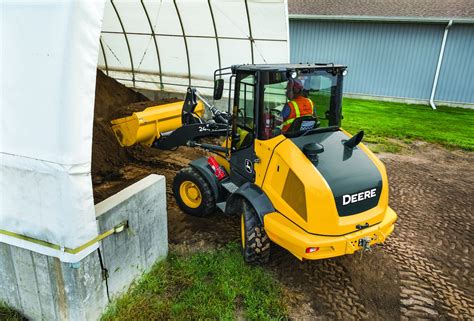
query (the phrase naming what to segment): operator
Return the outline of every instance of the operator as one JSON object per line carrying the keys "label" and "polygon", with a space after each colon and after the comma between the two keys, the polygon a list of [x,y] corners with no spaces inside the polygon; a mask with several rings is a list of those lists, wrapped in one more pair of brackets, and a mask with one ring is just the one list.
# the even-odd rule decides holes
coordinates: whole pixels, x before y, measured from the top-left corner
{"label": "operator", "polygon": [[303,84],[301,80],[297,79],[289,78],[286,89],[286,95],[289,100],[284,106],[281,113],[283,119],[282,128],[282,133],[284,133],[288,130],[295,119],[305,116],[314,116],[314,106],[312,100],[303,96],[302,97]]}

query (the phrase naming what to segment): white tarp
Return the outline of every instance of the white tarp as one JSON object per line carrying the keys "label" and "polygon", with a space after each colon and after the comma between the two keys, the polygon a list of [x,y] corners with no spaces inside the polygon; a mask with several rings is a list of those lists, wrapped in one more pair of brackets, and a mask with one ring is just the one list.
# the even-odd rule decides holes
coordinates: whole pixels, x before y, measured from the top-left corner
{"label": "white tarp", "polygon": [[101,40],[101,49],[99,57],[99,68],[129,87],[154,90],[184,91],[190,82],[193,86],[210,89],[213,85],[212,78],[214,70],[234,64],[257,63],[284,63],[289,61],[287,4],[285,0],[179,0],[145,1],[116,0],[106,3]]}
{"label": "white tarp", "polygon": [[287,5],[286,0],[127,0],[102,1],[74,0],[65,1],[49,0],[0,0],[1,9],[0,32],[0,61],[1,65],[0,100],[0,241],[57,257],[66,262],[76,262],[96,248],[97,244],[75,255],[6,234],[12,233],[47,242],[66,248],[74,249],[95,238],[97,234],[90,173],[95,76],[97,66],[127,86],[144,89],[184,91],[189,82],[196,86],[211,88],[214,69],[235,64],[289,62]]}
{"label": "white tarp", "polygon": [[[100,1],[57,1],[53,0],[33,1],[1,1],[1,41],[0,122],[0,229],[73,249],[97,237],[97,226],[95,216],[90,173],[93,113],[96,71],[99,49],[99,41],[104,4]],[[92,247],[75,256],[31,242],[0,234],[0,241],[58,257],[63,261],[75,262],[96,248]]]}

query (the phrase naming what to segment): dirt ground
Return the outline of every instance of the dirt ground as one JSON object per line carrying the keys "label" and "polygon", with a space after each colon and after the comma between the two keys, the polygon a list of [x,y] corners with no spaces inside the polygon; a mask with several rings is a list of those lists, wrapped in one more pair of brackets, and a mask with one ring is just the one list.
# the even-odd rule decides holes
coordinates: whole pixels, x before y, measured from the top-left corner
{"label": "dirt ground", "polygon": [[[431,319],[472,319],[474,315],[473,260],[473,198],[474,168],[472,153],[448,151],[442,148],[424,143],[416,143],[407,155],[383,154],[379,156],[386,165],[390,184],[390,206],[400,215],[395,230],[384,246],[371,253],[358,254],[322,261],[300,263],[280,248],[275,251],[269,267],[296,296],[293,313],[298,317],[318,316],[324,319],[380,319],[389,320],[426,318]],[[305,312],[300,311],[297,304],[305,302]]]}
{"label": "dirt ground", "polygon": [[[411,145],[410,149],[401,154],[379,154],[386,166],[390,184],[390,206],[400,215],[395,230],[384,246],[376,249],[372,252],[324,260],[301,262],[283,249],[273,244],[270,263],[264,267],[284,285],[291,319],[368,319],[387,320],[410,319],[472,319],[474,315],[473,252],[473,203],[474,165],[472,153],[448,150],[434,145],[420,142]],[[239,218],[227,217],[217,213],[207,218],[198,218],[185,215],[178,209],[171,193],[170,185],[176,172],[192,160],[206,154],[196,149],[182,147],[172,152],[157,151],[141,148],[125,150],[112,145],[113,135],[106,126],[111,115],[116,115],[118,105],[94,124],[94,140],[97,136],[102,142],[94,142],[92,175],[93,173],[94,199],[98,202],[151,173],[165,175],[167,183],[168,219],[169,244],[171,248],[178,251],[194,251],[217,247],[232,241],[240,241]],[[142,102],[139,107],[150,104],[144,97],[134,97],[121,104],[132,112],[136,106],[133,102]]]}

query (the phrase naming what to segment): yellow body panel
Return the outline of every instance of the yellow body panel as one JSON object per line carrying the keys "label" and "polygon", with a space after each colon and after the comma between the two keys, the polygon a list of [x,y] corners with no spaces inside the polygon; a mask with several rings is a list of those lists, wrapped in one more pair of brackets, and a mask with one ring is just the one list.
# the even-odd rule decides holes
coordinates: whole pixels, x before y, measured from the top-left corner
{"label": "yellow body panel", "polygon": [[[331,189],[322,175],[317,172],[311,162],[291,140],[287,139],[278,143],[278,148],[270,154],[268,150],[266,154],[271,156],[270,162],[263,160],[265,154],[263,149],[259,150],[256,143],[256,153],[263,161],[255,167],[256,173],[256,184],[260,186],[269,198],[277,211],[284,214],[287,218],[311,233],[330,235],[339,235],[353,232],[356,224],[365,223],[372,225],[382,221],[388,204],[388,186],[386,173],[383,164],[362,144],[358,145],[365,152],[378,168],[382,178],[382,189],[378,205],[371,209],[358,214],[343,217],[339,216]],[[294,193],[305,193],[304,198],[306,202],[305,206],[307,215],[303,215],[291,207],[282,197],[283,191],[290,170],[304,186],[304,190],[295,190]],[[262,175],[265,176],[262,184]],[[266,168],[266,174],[262,172]],[[266,162],[269,164],[267,169]]]}
{"label": "yellow body panel", "polygon": [[[352,253],[359,249],[358,240],[367,236],[373,238],[370,244],[381,243],[393,230],[393,225],[397,217],[395,212],[388,207],[388,182],[385,168],[383,164],[367,147],[362,144],[357,145],[375,165],[380,173],[382,181],[382,188],[379,201],[377,206],[361,213],[348,216],[339,216],[333,194],[330,187],[324,178],[317,170],[311,162],[293,142],[281,135],[268,140],[263,141],[255,140],[255,151],[260,162],[253,165],[256,175],[255,184],[261,187],[272,203],[277,212],[266,215],[264,221],[265,230],[272,241],[287,249],[300,259],[316,259],[327,258]],[[294,195],[305,193],[302,197],[306,211],[304,215],[290,206],[282,196],[290,172],[301,184],[301,188],[295,188],[290,191]],[[360,231],[355,230],[355,225],[368,223],[370,227]],[[320,247],[318,251],[311,253],[304,253],[307,247]],[[349,133],[343,132],[350,137]]]}
{"label": "yellow body panel", "polygon": [[255,184],[260,187],[262,186],[265,175],[268,165],[276,146],[286,139],[283,135],[279,135],[271,139],[265,140],[255,140],[255,151],[256,155],[260,162],[254,164],[254,170],[256,175],[255,178]]}
{"label": "yellow body panel", "polygon": [[[133,115],[111,121],[113,130],[117,139],[121,146],[131,146],[137,143],[141,143],[145,145],[150,146],[155,140],[161,136],[161,133],[172,131],[182,126],[182,115],[183,101],[179,101],[173,103],[150,107],[140,112],[133,113]],[[194,112],[201,117],[204,113],[204,108],[203,103],[199,101]]]}
{"label": "yellow body panel", "polygon": [[[384,214],[384,220],[376,225],[365,229],[344,235],[336,236],[323,236],[308,233],[289,220],[279,213],[276,212],[265,215],[264,220],[265,231],[271,240],[276,243],[285,248],[299,259],[311,259],[309,260],[321,259],[339,256],[347,254],[351,254],[360,249],[358,242],[361,238],[371,237],[370,245],[384,242],[388,235],[392,233],[397,216],[393,210],[388,207]],[[306,253],[306,249],[310,247],[319,247],[318,251],[311,253]]]}

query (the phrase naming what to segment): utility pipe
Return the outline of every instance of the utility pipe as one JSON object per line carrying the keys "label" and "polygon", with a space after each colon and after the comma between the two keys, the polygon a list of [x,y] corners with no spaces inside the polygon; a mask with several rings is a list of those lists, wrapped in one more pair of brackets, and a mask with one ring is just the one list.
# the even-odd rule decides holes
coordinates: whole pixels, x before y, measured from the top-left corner
{"label": "utility pipe", "polygon": [[453,23],[453,20],[449,20],[449,21],[445,28],[442,42],[438,61],[436,70],[433,84],[430,98],[429,103],[433,110],[437,110],[434,100],[435,95],[441,67],[444,54],[445,48],[446,43],[449,29]]}

